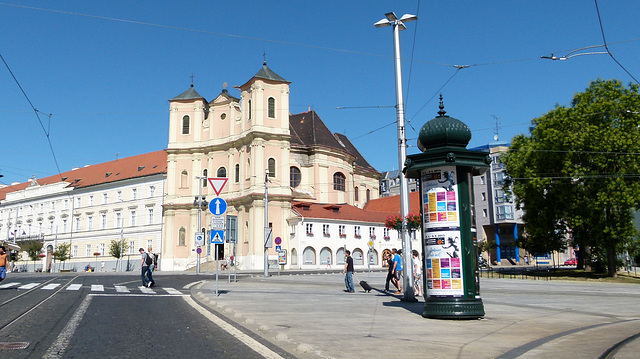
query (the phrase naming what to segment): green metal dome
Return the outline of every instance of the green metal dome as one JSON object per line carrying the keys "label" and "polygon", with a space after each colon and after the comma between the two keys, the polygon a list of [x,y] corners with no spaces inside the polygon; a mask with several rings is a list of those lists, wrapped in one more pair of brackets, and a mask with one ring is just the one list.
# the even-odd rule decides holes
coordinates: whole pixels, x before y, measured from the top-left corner
{"label": "green metal dome", "polygon": [[448,146],[451,147],[459,147],[466,148],[472,136],[469,128],[466,124],[459,120],[445,115],[442,95],[440,95],[440,102],[438,116],[424,124],[420,131],[418,138],[418,147],[424,152],[429,149]]}

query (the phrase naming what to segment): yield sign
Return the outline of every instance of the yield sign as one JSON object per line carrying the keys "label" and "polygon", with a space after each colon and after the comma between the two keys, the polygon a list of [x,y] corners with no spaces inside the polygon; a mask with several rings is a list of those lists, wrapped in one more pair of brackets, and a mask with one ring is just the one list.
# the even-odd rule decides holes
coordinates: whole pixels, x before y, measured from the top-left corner
{"label": "yield sign", "polygon": [[228,178],[208,178],[208,180],[216,195],[219,196],[221,192],[228,180]]}

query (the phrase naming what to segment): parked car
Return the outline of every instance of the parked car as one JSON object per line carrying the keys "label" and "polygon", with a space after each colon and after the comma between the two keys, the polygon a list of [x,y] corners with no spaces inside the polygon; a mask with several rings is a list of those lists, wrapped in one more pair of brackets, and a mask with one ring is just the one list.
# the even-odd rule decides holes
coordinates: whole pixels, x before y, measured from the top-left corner
{"label": "parked car", "polygon": [[577,259],[573,258],[569,259],[564,262],[564,265],[577,265]]}

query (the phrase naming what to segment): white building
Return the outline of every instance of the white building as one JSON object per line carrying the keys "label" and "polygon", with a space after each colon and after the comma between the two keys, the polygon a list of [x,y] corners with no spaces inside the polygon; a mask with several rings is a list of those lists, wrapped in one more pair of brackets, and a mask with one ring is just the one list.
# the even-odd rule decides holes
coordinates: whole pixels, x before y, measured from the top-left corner
{"label": "white building", "polygon": [[[139,262],[138,248],[152,246],[160,254],[162,238],[162,208],[165,186],[167,156],[165,150],[149,153],[76,169],[57,175],[0,188],[0,238],[20,247],[19,260],[15,262],[19,269],[34,270],[58,270],[62,267],[54,261],[53,254],[61,243],[69,243],[71,258],[63,264],[66,269],[83,270],[88,263],[100,270],[104,261],[106,271],[116,267],[116,258],[109,256],[109,245],[114,239],[124,243],[129,247],[123,261],[136,269]],[[35,262],[29,259],[27,249],[36,242],[43,245],[39,259]]]}

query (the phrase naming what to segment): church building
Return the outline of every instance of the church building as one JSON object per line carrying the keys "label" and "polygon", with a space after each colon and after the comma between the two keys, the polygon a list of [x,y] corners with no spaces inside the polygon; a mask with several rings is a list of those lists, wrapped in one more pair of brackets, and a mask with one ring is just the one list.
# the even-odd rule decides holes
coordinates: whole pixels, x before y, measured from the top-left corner
{"label": "church building", "polygon": [[[268,253],[270,262],[285,261],[284,268],[300,268],[311,261],[309,253],[319,253],[326,247],[334,258],[344,243],[334,239],[335,243],[327,245],[327,236],[316,236],[316,250],[311,237],[304,245],[314,251],[296,247],[301,241],[295,239],[295,228],[304,221],[304,203],[319,205],[341,205],[361,212],[367,202],[378,197],[379,174],[363,157],[345,135],[331,132],[314,110],[292,115],[289,110],[290,83],[270,69],[265,62],[260,70],[245,83],[235,87],[239,92],[239,98],[232,96],[226,88],[209,102],[192,87],[170,100],[169,142],[167,148],[167,164],[166,193],[163,206],[164,222],[162,246],[163,270],[182,270],[196,266],[197,249],[195,237],[198,232],[209,233],[212,214],[206,205],[198,209],[197,201],[200,195],[208,202],[218,197],[205,178],[228,178],[219,196],[227,202],[224,258],[233,255],[239,269],[264,269],[265,228],[270,227],[274,239],[279,238],[281,254],[271,247]],[[200,261],[213,260],[214,252],[207,234]],[[370,226],[377,226],[382,233],[384,222],[378,219]],[[313,258],[314,265],[323,263],[321,257]],[[337,215],[330,220],[339,221],[341,216]],[[265,208],[265,190],[268,200]]]}

